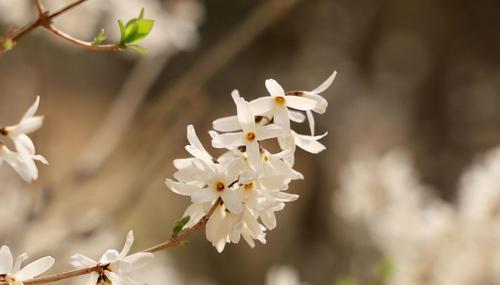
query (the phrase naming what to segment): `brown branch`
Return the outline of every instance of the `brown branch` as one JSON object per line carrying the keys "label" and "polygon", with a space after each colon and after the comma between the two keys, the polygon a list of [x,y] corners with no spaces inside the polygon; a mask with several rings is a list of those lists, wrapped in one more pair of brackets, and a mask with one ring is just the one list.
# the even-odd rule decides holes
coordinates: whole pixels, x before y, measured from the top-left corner
{"label": "brown branch", "polygon": [[218,198],[212,206],[207,214],[197,223],[191,227],[183,230],[179,233],[177,237],[172,236],[166,241],[162,243],[148,249],[144,250],[144,252],[151,252],[151,253],[155,252],[172,247],[174,247],[182,243],[191,234],[204,226],[217,208],[219,206],[223,203],[221,198]]}
{"label": "brown branch", "polygon": [[8,33],[5,37],[0,37],[0,55],[6,51],[2,46],[4,41],[8,39],[12,40],[14,46],[18,40],[19,40],[39,27],[43,27],[59,37],[60,37],[72,44],[83,49],[93,51],[121,51],[117,44],[95,45],[93,43],[77,39],[63,32],[54,26],[52,22],[53,19],[65,13],[75,7],[83,3],[88,0],[79,0],[72,3],[51,14],[48,13],[44,8],[40,0],[34,0],[39,14],[38,18],[34,21],[18,31],[16,31],[12,34]]}
{"label": "brown branch", "polygon": [[[203,218],[190,228],[184,229],[175,237],[174,235],[170,236],[167,241],[161,243],[148,249],[141,251],[152,253],[162,250],[170,248],[175,247],[181,244],[193,233],[205,226],[209,219],[217,208],[222,204],[222,199],[218,198],[212,206],[208,212]],[[99,270],[104,266],[108,265],[99,264],[92,267],[74,270],[69,271],[31,279],[23,282],[24,285],[44,284],[63,280],[67,279],[92,273]],[[1,281],[0,285],[9,285],[9,283],[5,281]]]}
{"label": "brown branch", "polygon": [[45,14],[45,10],[41,1],[42,0],[34,0],[38,11],[38,14],[41,15]]}
{"label": "brown branch", "polygon": [[53,19],[58,16],[81,4],[88,0],[79,0],[75,2],[53,13],[48,16],[51,19]]}
{"label": "brown branch", "polygon": [[119,51],[121,50],[117,44],[95,45],[93,43],[80,40],[73,37],[65,33],[57,28],[52,24],[49,25],[44,27],[51,32],[59,37],[76,46],[86,50],[95,51]]}

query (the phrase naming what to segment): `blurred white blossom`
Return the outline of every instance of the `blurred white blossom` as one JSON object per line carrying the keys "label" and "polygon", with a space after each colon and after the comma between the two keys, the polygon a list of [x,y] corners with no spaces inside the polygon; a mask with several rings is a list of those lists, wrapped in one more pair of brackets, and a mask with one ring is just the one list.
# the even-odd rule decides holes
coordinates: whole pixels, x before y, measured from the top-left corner
{"label": "blurred white blossom", "polygon": [[274,266],[268,271],[266,281],[266,285],[298,285],[305,284],[300,281],[299,273],[292,267],[288,266]]}
{"label": "blurred white blossom", "polygon": [[334,199],[334,208],[343,218],[368,230],[371,242],[394,264],[395,268],[390,284],[416,285],[421,284],[443,285],[462,284],[500,284],[500,233],[498,226],[500,219],[497,211],[500,200],[499,190],[500,160],[499,150],[495,149],[486,155],[484,159],[471,167],[462,177],[460,184],[458,205],[454,206],[431,195],[429,189],[421,184],[406,153],[399,150],[390,152],[380,157],[369,151],[361,151],[342,171],[340,177],[340,188]]}

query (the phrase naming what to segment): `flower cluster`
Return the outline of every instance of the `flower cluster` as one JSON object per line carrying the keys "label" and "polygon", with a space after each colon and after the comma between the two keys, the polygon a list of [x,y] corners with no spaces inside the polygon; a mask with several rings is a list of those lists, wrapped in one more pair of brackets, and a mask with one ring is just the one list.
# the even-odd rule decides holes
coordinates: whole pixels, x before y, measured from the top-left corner
{"label": "flower cluster", "polygon": [[[217,119],[213,123],[214,130],[209,132],[213,148],[226,149],[220,157],[214,157],[208,153],[198,138],[192,125],[187,127],[187,136],[189,143],[185,148],[193,157],[173,160],[177,171],[174,175],[175,180],[167,179],[165,184],[174,192],[191,198],[192,203],[185,212],[183,216],[189,216],[191,220],[183,227],[188,228],[199,222],[215,204],[219,203],[206,225],[206,237],[220,253],[228,242],[238,243],[241,237],[253,248],[256,240],[265,243],[265,231],[276,227],[275,212],[283,210],[285,203],[296,200],[298,195],[287,193],[288,185],[292,180],[303,179],[302,174],[293,169],[295,149],[298,147],[311,153],[318,153],[326,148],[318,141],[327,134],[315,136],[313,112],[324,114],[328,103],[320,94],[332,84],[336,74],[335,72],[317,88],[311,91],[293,91],[287,92],[273,79],[266,80],[265,85],[270,96],[262,97],[249,102],[240,96],[238,91],[234,90],[231,95],[236,106],[237,115]],[[302,135],[291,129],[290,121],[299,123],[304,122],[307,117],[312,135]],[[281,150],[277,153],[271,153],[260,142],[275,138]]]}
{"label": "flower cluster", "polygon": [[[25,181],[30,182],[38,178],[38,170],[34,161],[37,160],[45,164],[48,164],[47,160],[42,156],[36,154],[34,145],[31,139],[26,135],[37,130],[41,127],[43,120],[43,116],[34,116],[39,106],[39,96],[34,103],[27,111],[21,119],[18,124],[0,128],[0,165],[4,161],[8,163]],[[15,151],[10,150],[8,146],[1,139],[5,138],[15,146]]]}

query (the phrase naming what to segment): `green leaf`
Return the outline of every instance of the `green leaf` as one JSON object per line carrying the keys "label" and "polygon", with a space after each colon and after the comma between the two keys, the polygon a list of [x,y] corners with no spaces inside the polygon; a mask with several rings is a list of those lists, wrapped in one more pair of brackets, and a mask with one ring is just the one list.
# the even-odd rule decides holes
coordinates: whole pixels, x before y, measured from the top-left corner
{"label": "green leaf", "polygon": [[142,54],[146,54],[147,53],[147,49],[141,46],[137,45],[128,45],[125,47],[130,48],[131,48],[138,52]]}
{"label": "green leaf", "polygon": [[357,283],[353,278],[349,277],[345,277],[340,279],[335,282],[335,285],[357,285]]}
{"label": "green leaf", "polygon": [[3,48],[6,50],[11,50],[13,48],[14,44],[13,40],[9,38],[8,38],[3,41]]}
{"label": "green leaf", "polygon": [[125,27],[125,34],[123,38],[122,37],[122,42],[125,44],[132,43],[133,40],[139,28],[139,25],[136,23],[137,19],[136,21],[135,19],[128,22]]}
{"label": "green leaf", "polygon": [[120,20],[118,20],[119,30],[120,28],[121,39],[121,41],[122,43],[125,36],[125,27],[122,21]]}
{"label": "green leaf", "polygon": [[137,19],[128,23],[126,27],[125,36],[123,40],[125,44],[135,43],[140,41],[144,39],[151,31],[154,25],[154,20],[144,19],[141,20]]}
{"label": "green leaf", "polygon": [[93,39],[93,45],[100,45],[103,41],[107,39],[107,37],[104,33],[104,29],[102,29],[100,33]]}
{"label": "green leaf", "polygon": [[138,19],[141,20],[144,18],[144,8],[142,8],[139,15]]}
{"label": "green leaf", "polygon": [[130,44],[136,43],[142,40],[149,35],[153,28],[154,24],[154,20],[148,19],[144,19],[144,8],[142,8],[139,14],[138,18],[131,19],[124,25],[122,21],[118,20],[121,36],[119,46],[121,49],[125,49],[129,47],[141,53],[146,53],[146,49],[140,46]]}
{"label": "green leaf", "polygon": [[189,222],[190,218],[190,216],[186,216],[182,218],[181,218],[174,223],[173,228],[173,236],[175,239],[182,230],[185,225]]}

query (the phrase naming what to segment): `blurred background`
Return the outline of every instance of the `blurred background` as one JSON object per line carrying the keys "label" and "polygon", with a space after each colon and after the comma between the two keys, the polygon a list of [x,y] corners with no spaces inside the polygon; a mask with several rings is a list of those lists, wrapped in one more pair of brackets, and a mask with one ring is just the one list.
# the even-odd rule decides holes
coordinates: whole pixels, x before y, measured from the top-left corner
{"label": "blurred background", "polygon": [[[0,209],[0,241],[35,257],[46,253],[65,260],[76,251],[96,256],[109,247],[120,248],[128,229],[135,230],[137,251],[163,240],[170,233],[172,221],[180,217],[190,201],[169,191],[162,182],[174,172],[172,159],[188,156],[184,150],[186,125],[193,123],[205,145],[209,145],[208,131],[214,119],[235,113],[229,94],[236,87],[247,100],[266,95],[264,80],[273,77],[288,90],[312,90],[337,69],[337,79],[324,96],[330,101],[327,113],[317,119],[318,130],[330,133],[322,142],[329,148],[315,157],[299,150],[295,168],[304,174],[305,180],[292,183],[290,191],[302,197],[278,214],[278,228],[267,235],[267,244],[251,249],[245,244],[229,245],[221,255],[206,241],[202,232],[195,234],[188,246],[164,252],[150,274],[151,284],[263,284],[278,285],[267,276],[274,265],[290,265],[306,284],[479,284],[500,284],[500,232],[495,228],[500,222],[500,156],[493,150],[500,142],[500,2],[492,0],[456,1],[408,0],[404,1],[340,0],[204,1],[190,0],[90,0],[54,21],[61,30],[89,41],[103,28],[112,37],[118,37],[117,19],[130,19],[144,6],[147,17],[157,21],[153,32],[144,43],[149,54],[88,52],[73,47],[41,29],[20,40],[14,50],[0,56],[0,125],[14,124],[38,94],[41,98],[40,114],[45,115],[44,127],[32,136],[38,149],[51,163],[40,167],[40,180],[26,186],[7,165],[0,166],[2,205]],[[0,0],[0,31],[5,32],[12,26],[22,26],[37,16],[30,0]],[[379,281],[380,264],[389,259],[392,279]],[[63,6],[72,1],[46,0],[49,9]],[[57,262],[58,269],[69,269],[63,262]],[[307,126],[298,126],[302,133],[307,133]]]}

